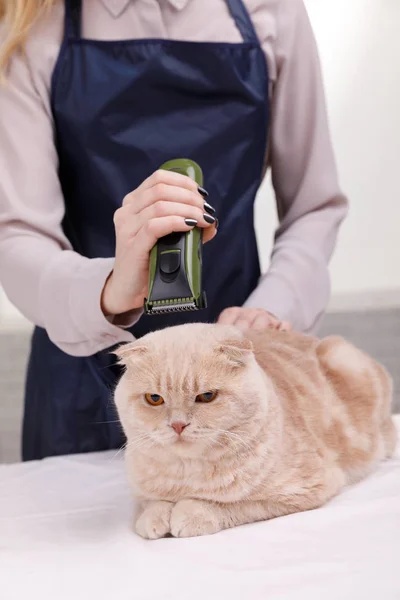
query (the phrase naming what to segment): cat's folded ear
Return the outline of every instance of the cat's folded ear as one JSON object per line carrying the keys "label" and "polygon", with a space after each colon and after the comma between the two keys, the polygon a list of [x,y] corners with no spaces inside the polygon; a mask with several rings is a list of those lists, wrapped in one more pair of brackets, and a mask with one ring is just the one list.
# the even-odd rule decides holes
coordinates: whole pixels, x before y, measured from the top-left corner
{"label": "cat's folded ear", "polygon": [[238,339],[233,339],[222,342],[217,346],[217,353],[224,356],[229,363],[234,367],[244,367],[253,355],[253,345],[251,341],[245,338],[240,338]]}
{"label": "cat's folded ear", "polygon": [[121,345],[116,349],[111,352],[118,357],[119,363],[127,366],[128,365],[139,357],[143,357],[149,350],[144,345],[137,341],[136,342],[128,343]]}

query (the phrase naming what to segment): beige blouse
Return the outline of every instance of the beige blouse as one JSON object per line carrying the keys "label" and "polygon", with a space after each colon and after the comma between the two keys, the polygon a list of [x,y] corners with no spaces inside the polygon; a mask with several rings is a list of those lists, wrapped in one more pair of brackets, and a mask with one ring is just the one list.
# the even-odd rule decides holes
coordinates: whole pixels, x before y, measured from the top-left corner
{"label": "beige blouse", "polygon": [[[123,320],[110,322],[102,315],[99,298],[105,281],[113,267],[113,259],[89,259],[74,252],[61,227],[64,210],[64,202],[57,173],[58,165],[50,100],[50,81],[63,36],[64,3],[60,1],[50,14],[33,28],[26,49],[26,59],[15,55],[11,63],[7,87],[0,88],[0,280],[9,298],[28,319],[46,329],[53,342],[67,353],[79,356],[89,355],[119,342],[133,340]],[[267,60],[271,79],[272,118],[268,162],[271,167],[280,218],[271,264],[245,306],[264,308],[289,321],[300,330],[311,331],[327,305],[329,294],[328,262],[335,244],[338,228],[347,211],[347,201],[340,192],[328,128],[324,94],[316,46],[303,0],[245,0]],[[149,37],[198,41],[241,42],[241,37],[230,14],[225,0],[83,0],[83,36],[103,40]]]}

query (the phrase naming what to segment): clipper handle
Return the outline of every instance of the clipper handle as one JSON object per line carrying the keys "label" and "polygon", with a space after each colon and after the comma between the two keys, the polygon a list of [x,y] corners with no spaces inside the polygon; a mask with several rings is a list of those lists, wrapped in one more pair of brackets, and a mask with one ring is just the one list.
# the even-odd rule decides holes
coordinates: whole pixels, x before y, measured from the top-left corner
{"label": "clipper handle", "polygon": [[[196,227],[185,233],[172,233],[158,240],[151,253],[150,258],[148,297],[145,301],[145,313],[150,314],[201,309],[206,307],[206,299],[205,294],[202,290],[202,230]],[[177,172],[187,176],[196,181],[198,186],[203,186],[203,176],[202,171],[198,164],[188,159],[176,159],[163,164],[161,169]]]}

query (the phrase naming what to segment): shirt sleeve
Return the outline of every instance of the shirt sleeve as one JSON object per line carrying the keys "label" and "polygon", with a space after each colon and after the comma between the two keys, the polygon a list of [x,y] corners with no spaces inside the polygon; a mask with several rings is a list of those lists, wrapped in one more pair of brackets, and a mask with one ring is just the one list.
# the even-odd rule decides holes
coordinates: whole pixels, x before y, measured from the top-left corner
{"label": "shirt sleeve", "polygon": [[11,62],[7,82],[0,89],[0,279],[7,295],[24,316],[37,325],[46,329],[51,340],[66,353],[78,356],[87,356],[118,343],[133,340],[132,335],[123,328],[138,320],[141,310],[115,321],[105,318],[100,305],[103,286],[113,267],[113,259],[89,259],[74,252],[62,229],[62,221],[64,214],[64,201],[57,172],[58,166],[51,111],[36,87],[28,61],[20,56],[15,56]]}
{"label": "shirt sleeve", "polygon": [[320,63],[312,28],[302,0],[279,0],[278,4],[277,29],[274,52],[276,77],[273,87],[269,161],[272,169],[272,180],[276,196],[279,223],[269,269],[261,279],[258,286],[244,306],[263,308],[288,321],[299,331],[312,332],[326,309],[330,293],[330,282],[328,264],[335,245],[339,227],[347,212],[347,201],[339,189],[337,171],[330,136]]}

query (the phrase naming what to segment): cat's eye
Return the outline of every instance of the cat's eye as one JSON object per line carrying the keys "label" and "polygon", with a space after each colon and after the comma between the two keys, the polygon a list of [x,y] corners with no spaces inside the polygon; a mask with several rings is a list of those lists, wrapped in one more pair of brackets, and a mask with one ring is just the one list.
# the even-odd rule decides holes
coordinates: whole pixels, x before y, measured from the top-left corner
{"label": "cat's eye", "polygon": [[146,393],[145,396],[146,401],[151,405],[154,406],[159,406],[163,404],[164,402],[164,400],[160,395],[156,394],[150,394]]}
{"label": "cat's eye", "polygon": [[211,391],[205,393],[199,394],[196,398],[196,402],[207,403],[209,403],[216,399],[218,392],[216,391]]}

